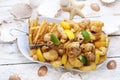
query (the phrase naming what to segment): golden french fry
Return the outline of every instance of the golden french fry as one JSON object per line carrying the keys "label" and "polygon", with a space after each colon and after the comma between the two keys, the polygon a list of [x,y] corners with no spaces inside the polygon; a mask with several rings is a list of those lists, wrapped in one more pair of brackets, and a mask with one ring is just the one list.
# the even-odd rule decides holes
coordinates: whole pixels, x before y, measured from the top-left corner
{"label": "golden french fry", "polygon": [[57,25],[56,24],[52,24],[54,25],[50,26],[49,32],[51,33],[55,30]]}
{"label": "golden french fry", "polygon": [[[31,28],[32,32],[33,38],[35,38],[36,35],[38,30],[40,27],[41,26],[36,26],[38,27],[33,27]],[[33,39],[33,40],[34,40],[35,39]]]}
{"label": "golden french fry", "polygon": [[44,33],[47,27],[47,24],[44,24],[42,27],[41,32],[40,30],[39,36],[42,36]]}
{"label": "golden french fry", "polygon": [[29,34],[29,43],[32,44],[32,36],[33,35]]}
{"label": "golden french fry", "polygon": [[32,44],[32,33],[31,29],[32,25],[32,23],[29,19],[29,43]]}
{"label": "golden french fry", "polygon": [[40,36],[42,37],[39,39],[44,39],[44,35],[48,32],[49,28],[48,30],[48,25],[46,25],[45,27],[44,25],[43,33],[41,30],[42,34]]}
{"label": "golden french fry", "polygon": [[30,23],[30,27],[34,27],[34,20],[31,20]]}
{"label": "golden french fry", "polygon": [[36,26],[38,26],[38,23],[39,19],[40,18],[36,17]]}
{"label": "golden french fry", "polygon": [[36,20],[33,20],[33,27],[36,27]]}
{"label": "golden french fry", "polygon": [[41,23],[40,27],[37,32],[34,40],[35,44],[36,42],[39,37],[43,32],[44,26],[47,26],[47,21],[45,20]]}
{"label": "golden french fry", "polygon": [[31,27],[31,30],[34,30],[39,29],[39,26],[35,27]]}
{"label": "golden french fry", "polygon": [[49,23],[49,33],[51,31],[55,24],[56,23]]}

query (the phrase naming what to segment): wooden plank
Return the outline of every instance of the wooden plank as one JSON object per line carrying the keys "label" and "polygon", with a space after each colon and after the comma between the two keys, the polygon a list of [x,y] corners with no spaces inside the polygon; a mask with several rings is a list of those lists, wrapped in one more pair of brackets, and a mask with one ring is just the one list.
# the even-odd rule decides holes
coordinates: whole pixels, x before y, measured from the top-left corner
{"label": "wooden plank", "polygon": [[108,49],[108,53],[107,53],[109,57],[112,56],[120,56],[120,40],[119,42],[120,38],[120,37],[111,37],[110,40],[110,44]]}
{"label": "wooden plank", "polygon": [[[42,64],[18,64],[14,65],[1,65],[0,68],[0,80],[8,80],[9,76],[14,74],[18,74],[21,78],[23,80],[58,80],[60,76],[63,72],[67,72],[64,70],[59,69],[57,70],[49,66],[46,67],[48,67],[48,71],[47,75],[43,77],[39,77],[37,74],[37,72],[40,66],[42,66]],[[119,76],[120,72],[120,58],[110,58],[112,59],[107,59],[107,60],[104,65],[101,66],[98,70],[91,72],[71,72],[72,74],[76,73],[74,74],[78,73],[76,74],[81,74],[81,75],[83,79],[84,80],[93,80],[93,79],[95,80],[97,77],[97,80],[119,80],[120,78]],[[106,67],[106,65],[109,60],[115,60],[117,63],[117,68],[113,70],[108,70]]]}
{"label": "wooden plank", "polygon": [[23,56],[19,51],[17,48],[17,46],[14,42],[14,44],[0,44],[0,51],[1,49],[0,54],[0,64],[10,64],[17,63],[21,63],[32,62],[30,61]]}
{"label": "wooden plank", "polygon": [[49,66],[48,71],[48,72],[45,77],[39,77],[37,74],[37,72],[39,68],[41,65],[42,64],[22,64],[18,65],[10,65],[6,66],[8,65],[4,66],[0,66],[0,80],[8,80],[9,76],[14,74],[18,74],[21,78],[21,80],[57,80],[57,79],[61,74],[61,72],[54,69],[55,68],[50,68]]}

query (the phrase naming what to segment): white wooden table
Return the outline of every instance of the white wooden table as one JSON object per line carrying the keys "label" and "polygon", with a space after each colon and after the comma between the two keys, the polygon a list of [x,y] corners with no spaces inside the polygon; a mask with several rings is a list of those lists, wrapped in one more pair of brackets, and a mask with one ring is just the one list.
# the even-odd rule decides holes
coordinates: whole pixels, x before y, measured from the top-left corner
{"label": "white wooden table", "polygon": [[[34,63],[32,62],[27,59],[22,55],[17,47],[17,46],[16,42],[15,42],[11,44],[5,44],[0,42],[0,80],[8,80],[9,76],[14,74],[18,74],[21,78],[23,80],[59,80],[59,79],[63,72],[59,70],[55,70],[55,69],[48,66],[48,71],[47,75],[43,77],[39,77],[37,74],[38,69],[41,65],[42,64]],[[117,37],[111,37],[110,46],[109,45],[108,55],[107,55],[108,57],[104,65],[97,70],[92,72],[82,73],[80,73],[82,77],[83,80],[97,80],[120,80],[120,47],[120,36],[115,36]],[[10,9],[12,5],[23,2],[27,3],[30,1],[28,0],[0,0],[0,21],[5,20],[3,19],[10,21],[8,20],[12,20],[13,16],[10,14],[8,10]],[[108,70],[106,66],[106,64],[111,60],[115,60],[117,62],[117,66],[116,69],[112,70]],[[114,22],[118,22],[118,19],[120,22],[120,16],[110,17],[112,14],[111,12],[109,15],[105,9],[103,12],[106,11],[105,16],[107,15],[108,17],[108,21],[110,19],[114,19]],[[17,25],[21,25],[23,23],[21,22],[17,22],[13,21],[12,23]],[[3,22],[4,28],[5,26],[7,30],[6,24],[8,27],[11,23],[9,24],[4,23]],[[119,7],[119,11],[117,12],[120,12],[120,6],[117,7]],[[61,17],[59,18],[65,18],[63,17],[65,16]],[[79,18],[76,19],[79,20]],[[63,13],[62,15],[64,15]]]}

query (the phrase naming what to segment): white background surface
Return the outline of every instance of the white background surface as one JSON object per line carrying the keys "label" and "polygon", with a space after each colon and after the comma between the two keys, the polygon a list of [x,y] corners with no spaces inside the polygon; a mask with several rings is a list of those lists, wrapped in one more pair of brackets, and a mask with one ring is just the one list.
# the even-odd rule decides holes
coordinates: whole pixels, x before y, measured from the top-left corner
{"label": "white background surface", "polygon": [[[18,74],[21,78],[23,80],[59,80],[59,79],[63,72],[60,70],[56,70],[48,66],[48,71],[47,75],[43,77],[39,77],[37,74],[38,69],[42,64],[33,63],[27,59],[22,55],[17,47],[17,45],[15,41],[13,44],[0,44],[0,80],[8,80],[9,76],[14,74]],[[120,80],[120,76],[119,78],[120,72],[120,37],[111,37],[111,40],[108,52],[108,57],[113,57],[113,58],[109,58],[107,59],[105,64],[102,67],[95,71],[94,72],[80,73],[83,79],[84,80]],[[9,30],[8,29],[16,27],[17,28],[21,28],[21,27],[23,24],[23,22],[19,21],[15,21],[14,22],[13,17],[9,12],[9,11],[14,4],[19,3],[29,3],[29,0],[0,0],[0,22],[4,21],[2,20],[6,20],[9,22],[13,22],[8,24],[4,23],[0,28],[0,33],[3,29],[4,27],[6,34],[5,36],[1,37],[0,35],[0,39],[3,39],[4,41],[8,41],[13,40],[16,38],[10,38],[8,39]],[[115,29],[115,28],[118,24],[119,26],[120,16],[111,16],[115,13],[119,13],[120,11],[120,4],[117,3],[113,8],[103,6],[100,14],[100,11],[99,13],[93,12],[95,15],[101,15],[100,19],[106,23],[105,25],[107,29],[111,30]],[[106,65],[109,60],[115,60],[117,63],[117,68],[114,70],[108,70],[106,67]],[[65,18],[69,16],[68,13],[64,13],[64,11],[61,16],[58,18]],[[76,20],[79,20],[80,18],[76,16]],[[99,2],[96,0],[91,0],[92,3],[92,1],[95,2],[93,1]],[[90,16],[87,14],[87,10],[86,12],[86,16]],[[114,57],[116,56],[119,56],[115,58]],[[86,2],[86,4],[90,4],[88,3]],[[92,12],[88,13],[91,14]],[[86,0],[89,1],[90,1],[90,0]],[[2,38],[4,37],[4,39]],[[72,71],[71,73],[73,73]],[[78,80],[80,80],[79,78]],[[119,31],[120,33],[120,30]]]}

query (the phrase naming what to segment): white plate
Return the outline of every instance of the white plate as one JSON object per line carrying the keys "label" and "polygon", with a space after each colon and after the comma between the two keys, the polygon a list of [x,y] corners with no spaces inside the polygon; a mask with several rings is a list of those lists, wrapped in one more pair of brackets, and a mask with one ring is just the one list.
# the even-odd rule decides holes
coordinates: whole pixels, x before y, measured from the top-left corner
{"label": "white plate", "polygon": [[[45,64],[50,65],[49,63],[45,62],[40,62],[35,60],[31,57],[29,55],[30,48],[29,47],[29,43],[28,36],[26,35],[22,36],[19,36],[17,39],[17,44],[20,51],[26,58],[34,62],[37,62],[41,64]],[[56,22],[57,24],[60,20],[53,19],[49,18],[42,17],[41,19],[40,17],[40,23],[42,20],[46,20],[45,19],[51,22]],[[23,26],[23,27],[22,31],[27,32],[28,32],[28,25],[27,25]],[[97,66],[97,69],[103,65],[105,61],[103,63]],[[75,69],[71,69],[75,71],[80,71],[80,72],[82,71]],[[61,68],[63,68],[62,66]]]}
{"label": "white plate", "polygon": [[[18,48],[23,55],[28,59],[34,62],[37,62],[42,63],[44,62],[40,62],[35,60],[31,57],[29,55],[30,48],[29,47],[29,43],[28,36],[27,35],[23,35],[23,32],[21,36],[19,33],[19,36],[17,38],[17,42]],[[40,17],[39,20],[40,18],[39,22],[43,22],[41,21],[46,20],[50,22],[55,22],[56,23],[60,22],[60,20],[48,18],[46,17]],[[22,27],[21,31],[28,33],[28,24],[26,24],[23,26]],[[48,64],[50,63],[45,63],[45,62],[43,63]]]}

